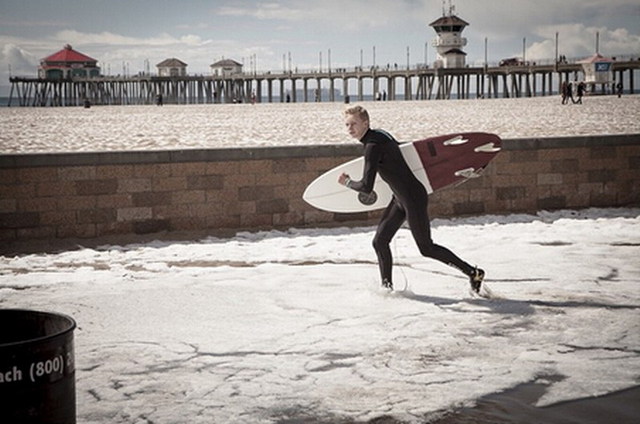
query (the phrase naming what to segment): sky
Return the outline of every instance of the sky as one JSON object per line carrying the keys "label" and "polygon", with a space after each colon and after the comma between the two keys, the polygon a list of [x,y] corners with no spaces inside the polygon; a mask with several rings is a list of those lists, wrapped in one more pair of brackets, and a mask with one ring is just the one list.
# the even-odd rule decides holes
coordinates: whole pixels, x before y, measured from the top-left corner
{"label": "sky", "polygon": [[[242,0],[238,1],[224,0],[0,0],[0,96],[8,94],[9,76],[36,76],[39,61],[69,44],[79,51],[98,60],[103,73],[132,75],[149,70],[155,72],[155,65],[166,58],[175,57],[188,64],[190,74],[209,74],[211,64],[223,58],[229,58],[245,64],[246,70],[277,71],[284,69],[312,70],[317,68],[367,66],[376,65],[400,65],[433,62],[436,58],[435,48],[430,45],[436,34],[428,25],[449,10],[449,1],[435,0]],[[470,24],[462,33],[467,39],[467,64],[484,64],[486,38],[488,62],[497,62],[502,58],[522,55],[531,60],[553,59],[555,55],[555,34],[558,33],[559,54],[582,59],[596,51],[596,33],[599,33],[599,49],[604,55],[640,54],[640,3],[636,0],[453,0],[456,14]]]}

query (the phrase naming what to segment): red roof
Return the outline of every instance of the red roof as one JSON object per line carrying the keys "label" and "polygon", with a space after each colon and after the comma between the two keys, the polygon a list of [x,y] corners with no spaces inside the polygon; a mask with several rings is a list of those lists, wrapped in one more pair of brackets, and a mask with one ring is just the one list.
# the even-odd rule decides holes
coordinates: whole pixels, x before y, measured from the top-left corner
{"label": "red roof", "polygon": [[603,56],[598,53],[594,54],[594,55],[584,59],[578,62],[579,63],[587,63],[606,62],[614,62],[614,60]]}
{"label": "red roof", "polygon": [[63,49],[47,57],[42,60],[44,62],[61,62],[74,63],[83,62],[81,63],[90,62],[97,62],[97,60],[78,52],[73,50],[71,46],[67,44]]}

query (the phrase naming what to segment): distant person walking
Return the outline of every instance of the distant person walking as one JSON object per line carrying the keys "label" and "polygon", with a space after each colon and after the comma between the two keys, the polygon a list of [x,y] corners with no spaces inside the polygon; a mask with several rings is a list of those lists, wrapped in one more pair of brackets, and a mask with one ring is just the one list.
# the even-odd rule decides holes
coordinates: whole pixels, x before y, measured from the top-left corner
{"label": "distant person walking", "polygon": [[562,105],[566,104],[568,99],[568,85],[566,81],[563,81],[561,87]]}
{"label": "distant person walking", "polygon": [[617,87],[616,85],[618,98],[620,98],[622,94],[623,90],[623,86],[622,82],[618,82]]}
{"label": "distant person walking", "polygon": [[578,84],[577,89],[577,98],[576,103],[578,104],[582,104],[582,97],[584,96],[586,89],[586,84],[582,81]]}
{"label": "distant person walking", "polygon": [[570,99],[572,104],[575,103],[575,100],[573,96],[573,92],[574,86],[572,82],[568,82],[567,85],[567,98]]}
{"label": "distant person walking", "polygon": [[346,108],[345,115],[345,123],[350,136],[360,141],[364,146],[364,161],[363,177],[360,181],[353,180],[344,172],[339,178],[339,183],[358,192],[368,194],[372,192],[377,173],[389,185],[393,193],[392,200],[384,211],[373,241],[373,246],[378,258],[380,274],[383,288],[393,289],[392,276],[392,254],[389,243],[406,220],[412,235],[422,255],[431,258],[458,269],[469,277],[472,292],[479,293],[485,275],[484,271],[465,262],[448,249],[434,243],[431,237],[430,223],[427,210],[428,196],[426,189],[413,173],[405,161],[399,147],[399,143],[386,131],[370,128],[368,111],[360,106]]}

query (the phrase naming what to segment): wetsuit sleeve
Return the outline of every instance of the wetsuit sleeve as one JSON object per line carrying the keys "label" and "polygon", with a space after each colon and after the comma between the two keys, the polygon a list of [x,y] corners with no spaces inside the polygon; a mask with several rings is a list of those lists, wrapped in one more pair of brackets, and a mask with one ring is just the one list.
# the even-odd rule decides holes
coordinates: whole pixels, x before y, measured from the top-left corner
{"label": "wetsuit sleeve", "polygon": [[358,181],[351,180],[348,184],[348,187],[359,192],[370,193],[373,189],[378,167],[382,152],[380,146],[375,143],[368,143],[365,148],[364,157],[365,161],[362,180]]}

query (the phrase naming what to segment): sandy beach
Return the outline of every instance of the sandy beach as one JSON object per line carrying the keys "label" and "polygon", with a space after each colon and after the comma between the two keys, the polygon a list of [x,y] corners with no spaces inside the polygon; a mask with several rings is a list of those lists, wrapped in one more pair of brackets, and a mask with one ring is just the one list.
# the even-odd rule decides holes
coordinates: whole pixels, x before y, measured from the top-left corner
{"label": "sandy beach", "polygon": [[[21,153],[218,148],[353,143],[344,130],[341,113],[346,105],[337,103],[298,103],[215,105],[124,106],[44,108],[0,108],[0,153]],[[483,131],[495,133],[504,138],[518,138],[640,133],[640,95],[619,97],[612,96],[596,96],[584,98],[584,104],[562,105],[559,96],[535,98],[438,101],[362,102],[371,112],[372,126],[386,129],[401,141],[410,141],[441,134],[464,131]]]}

